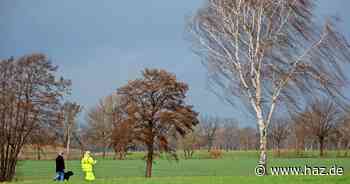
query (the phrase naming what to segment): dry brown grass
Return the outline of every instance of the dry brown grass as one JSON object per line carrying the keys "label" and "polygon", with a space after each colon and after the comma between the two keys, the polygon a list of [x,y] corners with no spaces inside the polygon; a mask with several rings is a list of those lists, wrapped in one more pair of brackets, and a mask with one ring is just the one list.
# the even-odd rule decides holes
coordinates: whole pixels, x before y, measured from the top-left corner
{"label": "dry brown grass", "polygon": [[[55,159],[58,153],[58,152],[66,150],[65,149],[65,148],[61,146],[60,146],[46,145],[48,146],[43,146],[41,147],[40,156],[40,160],[50,160]],[[22,160],[39,160],[39,155],[38,151],[35,146],[30,145],[26,145],[22,150],[19,156],[19,159]],[[71,148],[70,151],[69,159],[80,159],[82,154],[80,150],[78,149]]]}

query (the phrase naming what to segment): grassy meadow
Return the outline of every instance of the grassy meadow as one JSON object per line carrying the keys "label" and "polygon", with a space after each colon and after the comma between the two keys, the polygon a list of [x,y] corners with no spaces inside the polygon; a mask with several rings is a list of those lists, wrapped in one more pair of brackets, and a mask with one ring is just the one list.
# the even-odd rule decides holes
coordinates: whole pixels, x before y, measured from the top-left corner
{"label": "grassy meadow", "polygon": [[[129,155],[127,160],[114,160],[110,158],[104,159],[97,157],[98,162],[95,168],[95,173],[97,180],[92,183],[101,184],[115,183],[122,184],[126,183],[135,184],[141,183],[158,184],[178,184],[194,184],[239,183],[350,183],[350,158],[340,158],[336,157],[337,153],[333,152],[328,152],[327,158],[318,158],[316,152],[309,152],[298,158],[292,158],[293,154],[285,154],[278,158],[270,154],[269,166],[321,166],[330,167],[334,165],[343,167],[345,172],[344,176],[274,176],[260,177],[256,176],[254,171],[257,161],[257,153],[254,151],[247,151],[225,152],[221,159],[210,159],[207,151],[196,152],[194,158],[185,160],[182,157],[179,161],[169,160],[165,157],[161,157],[155,160],[153,167],[153,178],[149,179],[143,178],[145,167],[145,163],[142,159],[143,153],[133,153]],[[15,183],[20,184],[40,184],[53,183],[55,165],[54,161],[50,160],[34,161],[36,160],[28,160],[19,162]],[[79,184],[86,183],[83,178],[83,173],[81,172],[79,160],[70,160],[66,162],[67,170],[71,170],[76,174],[71,178],[70,183]]]}

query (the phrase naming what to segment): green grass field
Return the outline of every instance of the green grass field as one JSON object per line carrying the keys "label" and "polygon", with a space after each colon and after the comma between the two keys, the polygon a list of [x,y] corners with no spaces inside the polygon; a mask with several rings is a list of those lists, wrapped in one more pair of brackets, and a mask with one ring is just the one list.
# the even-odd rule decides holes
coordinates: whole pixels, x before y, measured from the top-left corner
{"label": "green grass field", "polygon": [[[323,158],[308,157],[302,158],[270,158],[269,166],[321,166],[330,167],[335,164],[344,168],[345,173],[344,176],[276,176],[260,177],[256,176],[254,171],[257,161],[257,152],[234,152],[226,153],[222,159],[207,159],[207,152],[200,152],[193,159],[185,160],[182,159],[178,162],[169,160],[162,158],[155,161],[153,171],[153,179],[147,179],[143,178],[145,166],[145,162],[141,158],[143,153],[137,153],[130,155],[128,160],[105,160],[99,159],[95,169],[97,180],[92,183],[103,184],[113,183],[124,184],[128,183],[133,184],[143,183],[156,184],[168,184],[173,183],[178,184],[182,183],[187,184],[202,184],[247,183],[346,183],[350,183],[350,158],[337,158],[333,157]],[[16,184],[42,184],[51,183],[54,175],[54,161],[21,161],[17,169]],[[75,173],[70,183],[79,184],[87,183],[83,181],[83,174],[80,168],[80,163],[77,159],[70,161],[66,161],[67,168]]]}

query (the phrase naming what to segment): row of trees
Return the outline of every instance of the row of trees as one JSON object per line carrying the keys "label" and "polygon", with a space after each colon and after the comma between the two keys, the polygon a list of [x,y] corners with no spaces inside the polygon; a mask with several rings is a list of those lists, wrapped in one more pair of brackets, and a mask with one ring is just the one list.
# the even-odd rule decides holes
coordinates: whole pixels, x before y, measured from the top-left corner
{"label": "row of trees", "polygon": [[[276,150],[277,155],[280,156],[280,149],[296,150],[296,154],[302,154],[304,150],[319,150],[322,158],[325,149],[338,150],[344,150],[344,156],[346,156],[350,150],[350,129],[349,114],[330,99],[320,99],[316,99],[306,106],[303,110],[272,119],[269,128],[270,130],[267,137],[268,141],[267,148]],[[212,147],[224,150],[254,150],[259,149],[259,133],[258,128],[248,127],[241,127],[238,121],[232,119],[228,119],[208,117],[201,117],[199,126],[197,126],[194,132],[190,134],[180,141],[179,147],[184,150],[185,157],[191,157],[195,150],[206,148],[209,152]]]}
{"label": "row of trees", "polygon": [[[279,157],[281,149],[295,150],[297,154],[301,154],[305,150],[320,150],[320,156],[324,155],[324,149],[329,149],[346,150],[345,157],[350,144],[349,133],[350,126],[348,114],[340,107],[330,99],[317,99],[298,112],[294,112],[286,116],[278,118],[274,118],[271,122],[268,137],[268,149],[275,149]],[[203,116],[199,118],[199,123],[194,130],[183,137],[171,141],[174,147],[184,151],[185,158],[191,158],[196,150],[205,149],[209,152],[212,148],[224,150],[256,150],[259,146],[259,133],[257,128],[253,127],[243,127],[237,120],[230,118],[224,118]],[[113,109],[120,101],[117,94],[105,98],[95,107],[91,108],[88,114],[88,120],[89,124],[88,129],[90,139],[94,145],[103,149],[104,155],[106,150],[110,148],[114,149],[118,159],[124,159],[128,150],[146,150],[141,146],[132,144],[129,137],[131,133],[128,130],[127,124],[115,125],[119,120],[113,120]]]}

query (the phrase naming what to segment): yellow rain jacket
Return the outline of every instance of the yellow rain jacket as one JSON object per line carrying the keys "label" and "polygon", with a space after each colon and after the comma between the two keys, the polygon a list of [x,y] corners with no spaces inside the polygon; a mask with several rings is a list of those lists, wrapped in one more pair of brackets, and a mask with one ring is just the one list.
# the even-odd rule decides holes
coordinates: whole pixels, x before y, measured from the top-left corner
{"label": "yellow rain jacket", "polygon": [[93,171],[93,165],[96,164],[97,161],[92,158],[89,153],[85,153],[81,161],[81,164],[83,172],[85,172],[85,179],[89,181],[95,180],[95,177]]}

